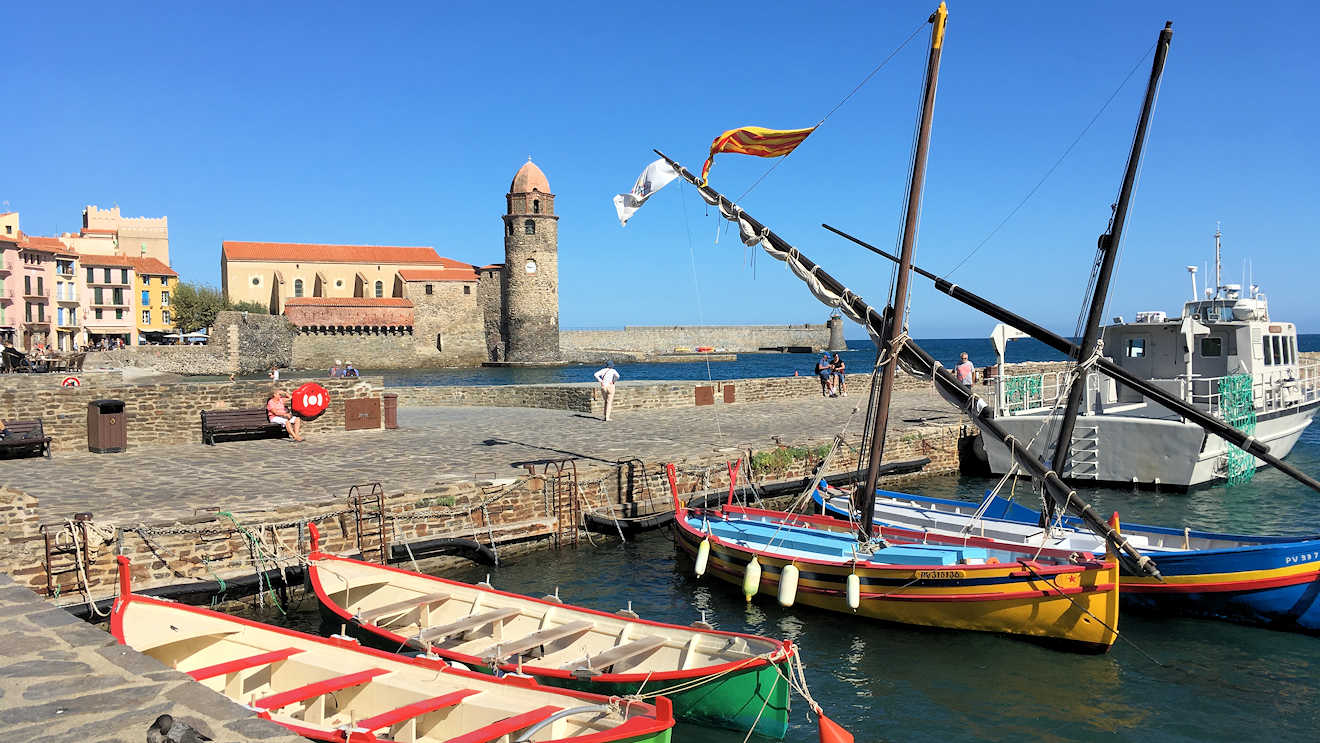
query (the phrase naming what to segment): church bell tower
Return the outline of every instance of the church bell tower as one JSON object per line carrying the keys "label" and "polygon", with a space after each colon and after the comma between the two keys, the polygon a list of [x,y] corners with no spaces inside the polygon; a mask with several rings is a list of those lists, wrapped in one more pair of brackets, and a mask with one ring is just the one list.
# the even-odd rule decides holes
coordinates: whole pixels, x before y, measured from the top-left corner
{"label": "church bell tower", "polygon": [[545,175],[530,159],[515,174],[506,198],[507,206],[504,217],[505,265],[502,283],[505,360],[511,362],[555,362],[559,360],[557,217],[554,212],[554,198]]}

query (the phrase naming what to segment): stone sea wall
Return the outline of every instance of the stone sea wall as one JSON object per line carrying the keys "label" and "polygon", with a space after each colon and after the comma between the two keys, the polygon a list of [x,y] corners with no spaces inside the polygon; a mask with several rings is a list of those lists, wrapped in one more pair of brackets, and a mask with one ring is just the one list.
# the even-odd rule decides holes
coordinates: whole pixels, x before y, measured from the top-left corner
{"label": "stone sea wall", "polygon": [[[179,382],[164,384],[125,384],[117,374],[82,374],[83,385],[77,388],[60,386],[61,374],[15,374],[0,376],[0,418],[11,420],[42,419],[46,435],[52,436],[52,452],[73,451],[87,448],[88,403],[94,400],[117,399],[125,402],[125,422],[128,447],[200,442],[200,414],[201,410],[264,407],[272,388],[270,381]],[[333,379],[316,380],[330,392],[332,404],[324,414],[304,425],[309,434],[319,431],[344,430],[344,400],[352,398],[379,397],[383,388],[383,378],[367,376],[356,380]],[[285,389],[297,386],[283,383]]]}
{"label": "stone sea wall", "polygon": [[604,330],[569,330],[560,332],[560,350],[565,356],[574,357],[604,350],[614,349],[655,354],[672,352],[677,348],[694,349],[698,347],[722,348],[730,352],[755,351],[761,348],[788,346],[810,347],[814,352],[827,348],[829,341],[829,330],[825,323],[775,326],[627,326],[622,329]]}

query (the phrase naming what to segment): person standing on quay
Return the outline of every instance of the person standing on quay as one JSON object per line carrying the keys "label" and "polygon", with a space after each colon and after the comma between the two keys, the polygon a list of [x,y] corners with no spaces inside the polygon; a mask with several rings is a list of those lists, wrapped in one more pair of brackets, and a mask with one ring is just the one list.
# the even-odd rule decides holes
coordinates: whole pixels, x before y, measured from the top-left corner
{"label": "person standing on quay", "polygon": [[975,367],[969,360],[967,352],[963,352],[960,356],[960,362],[955,368],[956,380],[965,387],[971,388],[975,381]]}
{"label": "person standing on quay", "polygon": [[619,378],[619,373],[613,367],[612,362],[607,360],[604,367],[596,372],[594,376],[601,386],[604,408],[603,420],[608,421],[611,413],[615,390],[615,384]]}

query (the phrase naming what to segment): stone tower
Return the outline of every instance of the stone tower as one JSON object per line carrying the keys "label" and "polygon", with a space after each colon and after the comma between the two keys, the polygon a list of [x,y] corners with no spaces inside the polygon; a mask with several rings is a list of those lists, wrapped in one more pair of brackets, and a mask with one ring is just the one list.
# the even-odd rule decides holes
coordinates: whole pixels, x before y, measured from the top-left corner
{"label": "stone tower", "polygon": [[502,318],[506,362],[554,362],[559,360],[557,217],[554,212],[554,198],[545,175],[530,159],[515,174],[506,198],[505,231],[505,267],[502,284]]}

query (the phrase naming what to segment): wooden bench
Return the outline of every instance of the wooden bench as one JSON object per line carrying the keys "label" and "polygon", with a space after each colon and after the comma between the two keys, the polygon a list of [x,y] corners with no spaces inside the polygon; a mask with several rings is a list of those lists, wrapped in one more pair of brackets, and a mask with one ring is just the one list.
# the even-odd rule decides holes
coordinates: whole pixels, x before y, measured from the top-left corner
{"label": "wooden bench", "polygon": [[604,672],[609,667],[635,661],[638,657],[656,650],[665,645],[665,639],[657,636],[643,638],[617,646],[593,657],[587,656],[565,665],[561,666],[561,670],[594,675]]}
{"label": "wooden bench", "polygon": [[418,607],[444,602],[451,598],[451,593],[441,592],[412,598],[380,606],[358,613],[355,618],[364,623],[375,623],[379,625],[378,619],[407,612]]}
{"label": "wooden bench", "polygon": [[417,638],[420,642],[428,643],[497,622],[502,622],[520,614],[521,610],[517,608],[505,608],[488,611],[480,614],[469,615],[452,623],[429,628],[420,632]]}
{"label": "wooden bench", "polygon": [[541,630],[520,638],[498,643],[482,651],[472,654],[477,657],[499,663],[510,657],[523,654],[530,650],[560,639],[581,634],[594,629],[594,623],[586,620],[580,620]]}
{"label": "wooden bench", "polygon": [[264,434],[276,436],[287,436],[288,432],[283,425],[271,423],[264,407],[254,408],[222,410],[201,410],[201,424],[203,443],[210,445],[216,444],[216,435],[253,435]]}
{"label": "wooden bench", "polygon": [[52,438],[45,435],[41,418],[33,420],[5,420],[5,437],[0,440],[0,452],[12,452],[22,454],[32,454],[49,457]]}

